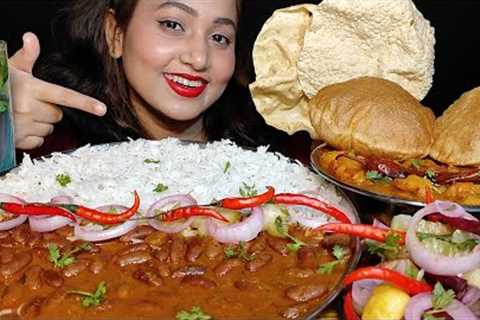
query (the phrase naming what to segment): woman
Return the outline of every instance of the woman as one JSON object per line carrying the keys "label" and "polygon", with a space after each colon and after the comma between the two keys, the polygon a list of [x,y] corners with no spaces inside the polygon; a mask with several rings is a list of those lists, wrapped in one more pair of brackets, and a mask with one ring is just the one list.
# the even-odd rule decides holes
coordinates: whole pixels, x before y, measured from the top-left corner
{"label": "woman", "polygon": [[[24,34],[24,47],[11,58],[13,105],[17,148],[27,150],[40,146],[56,127],[57,136],[73,133],[74,143],[58,146],[56,137],[47,139],[54,142],[54,150],[89,143],[103,143],[141,137],[156,139],[171,136],[192,140],[202,141],[228,137],[244,144],[265,143],[258,135],[253,139],[246,132],[254,132],[264,124],[248,102],[248,91],[237,83],[234,76],[241,1],[237,0],[111,0],[79,0],[70,5],[58,21],[57,30],[64,30],[58,53],[38,68],[38,76],[49,82],[44,82],[31,74],[40,50],[38,39],[32,34]],[[251,108],[250,110],[240,109],[240,105]]]}

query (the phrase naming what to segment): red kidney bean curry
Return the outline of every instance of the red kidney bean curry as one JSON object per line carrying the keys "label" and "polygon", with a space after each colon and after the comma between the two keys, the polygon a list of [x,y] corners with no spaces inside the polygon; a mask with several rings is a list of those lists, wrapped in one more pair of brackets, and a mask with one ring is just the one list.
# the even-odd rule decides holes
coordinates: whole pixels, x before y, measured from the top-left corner
{"label": "red kidney bean curry", "polygon": [[[118,239],[95,243],[71,240],[73,232],[71,227],[66,227],[44,234],[32,232],[26,223],[8,231],[0,232],[0,318],[11,319],[245,319],[301,319],[321,303],[337,284],[348,266],[352,255],[353,243],[348,236],[334,234],[326,235],[297,227],[290,227],[289,232],[295,240],[274,237],[263,231],[252,241],[233,245],[221,244],[210,237],[184,237],[180,234],[167,234],[146,226],[140,226]],[[204,318],[189,316],[196,313],[205,314]]]}

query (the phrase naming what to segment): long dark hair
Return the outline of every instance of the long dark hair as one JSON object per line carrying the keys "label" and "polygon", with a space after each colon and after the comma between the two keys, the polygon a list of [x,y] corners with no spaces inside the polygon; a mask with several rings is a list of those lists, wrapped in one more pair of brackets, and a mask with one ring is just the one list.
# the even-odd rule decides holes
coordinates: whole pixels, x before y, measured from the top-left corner
{"label": "long dark hair", "polygon": [[[54,54],[48,57],[37,71],[39,77],[60,84],[101,100],[108,106],[108,113],[101,118],[64,107],[64,117],[75,130],[81,132],[81,143],[99,143],[123,140],[129,137],[149,137],[141,125],[130,102],[127,83],[120,59],[114,59],[110,56],[108,47],[104,34],[105,15],[110,10],[114,10],[118,26],[125,30],[129,23],[138,0],[77,0],[67,4],[53,24],[52,32],[58,48]],[[215,140],[223,138],[229,138],[246,145],[264,144],[270,138],[262,139],[269,131],[251,102],[248,89],[245,85],[241,85],[238,79],[244,77],[242,73],[245,57],[242,48],[242,41],[237,41],[236,52],[237,61],[235,74],[221,98],[204,113],[204,127],[207,140]],[[240,25],[242,0],[237,0]],[[242,27],[238,27],[237,38],[241,38]]]}

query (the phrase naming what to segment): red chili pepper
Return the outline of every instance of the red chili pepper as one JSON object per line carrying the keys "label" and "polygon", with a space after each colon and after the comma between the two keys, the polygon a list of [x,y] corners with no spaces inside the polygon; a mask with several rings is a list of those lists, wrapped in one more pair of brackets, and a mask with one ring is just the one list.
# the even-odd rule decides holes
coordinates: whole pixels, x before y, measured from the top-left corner
{"label": "red chili pepper", "polygon": [[426,217],[427,220],[435,222],[439,222],[450,225],[455,228],[463,231],[470,232],[475,234],[480,235],[480,222],[478,221],[463,218],[459,217],[451,217],[445,216],[439,213],[434,213]]}
{"label": "red chili pepper", "polygon": [[309,207],[313,209],[321,211],[330,216],[341,222],[350,224],[352,223],[349,217],[345,213],[323,201],[306,195],[289,193],[281,193],[273,196],[273,202],[285,204],[290,205],[301,205]]}
{"label": "red chili pepper", "polygon": [[432,193],[432,190],[430,186],[428,185],[426,185],[425,188],[425,201],[424,199],[425,204],[429,204],[433,202],[434,201]]}
{"label": "red chili pepper", "polygon": [[63,216],[75,221],[75,217],[71,213],[65,209],[52,204],[36,203],[26,203],[22,204],[9,202],[0,202],[0,209],[13,214],[18,215],[38,216],[42,215],[55,216]]}
{"label": "red chili pepper", "polygon": [[63,208],[67,210],[80,217],[90,221],[102,224],[110,225],[117,224],[123,222],[127,220],[131,217],[137,212],[140,205],[140,200],[137,192],[135,190],[134,195],[134,203],[132,207],[118,214],[111,214],[103,212],[93,209],[82,206],[70,204],[60,204],[56,206]]}
{"label": "red chili pepper", "polygon": [[266,203],[272,199],[275,193],[274,187],[267,186],[267,191],[259,195],[254,196],[250,197],[246,197],[226,198],[219,201],[218,206],[230,209],[235,209],[233,210],[240,209],[249,208],[259,206]]}
{"label": "red chili pepper", "polygon": [[188,206],[174,209],[160,214],[154,217],[159,217],[162,221],[169,222],[181,219],[184,219],[195,216],[202,216],[211,217],[228,223],[229,221],[223,216],[215,210],[211,208],[198,206]]}
{"label": "red chili pepper", "polygon": [[379,228],[371,225],[361,224],[330,223],[316,228],[315,231],[332,232],[346,234],[359,237],[378,241],[385,242],[386,238],[393,233],[399,236],[399,244],[401,245],[405,244],[405,232],[399,230],[385,229]]}
{"label": "red chili pepper", "polygon": [[344,299],[343,309],[345,318],[347,320],[358,320],[360,319],[355,310],[353,305],[352,290],[353,289],[350,289],[345,296]]}
{"label": "red chili pepper", "polygon": [[382,267],[364,267],[356,270],[346,276],[343,281],[344,286],[347,286],[351,284],[356,281],[366,279],[374,279],[383,280],[392,284],[398,287],[412,296],[420,293],[433,291],[430,285],[424,282],[419,281],[404,275],[396,271]]}

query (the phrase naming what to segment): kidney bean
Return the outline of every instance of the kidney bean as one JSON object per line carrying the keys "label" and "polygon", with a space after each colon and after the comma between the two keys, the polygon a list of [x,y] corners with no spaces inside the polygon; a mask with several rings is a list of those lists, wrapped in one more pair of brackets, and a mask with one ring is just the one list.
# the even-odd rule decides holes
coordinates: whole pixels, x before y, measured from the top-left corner
{"label": "kidney bean", "polygon": [[297,261],[300,268],[306,268],[313,269],[317,267],[318,265],[316,257],[315,249],[311,247],[303,247],[298,250],[297,255]]}
{"label": "kidney bean", "polygon": [[255,239],[253,244],[251,246],[248,251],[251,254],[255,254],[260,253],[266,249],[267,245],[266,241],[264,236],[260,236],[259,238]]}
{"label": "kidney bean", "polygon": [[41,274],[43,270],[40,266],[35,265],[28,268],[28,269],[25,273],[25,285],[31,290],[36,290],[40,288],[42,284],[41,275]]}
{"label": "kidney bean", "polygon": [[201,239],[197,238],[189,242],[187,248],[186,257],[185,257],[188,262],[194,262],[200,257],[203,252],[203,244]]}
{"label": "kidney bean", "polygon": [[234,286],[238,289],[244,291],[250,290],[255,288],[258,287],[258,283],[252,280],[246,279],[241,279],[234,282]]}
{"label": "kidney bean", "polygon": [[291,268],[286,271],[286,275],[290,277],[301,278],[299,279],[308,278],[312,276],[315,275],[315,271],[311,269],[307,269],[297,268],[293,267],[295,268]]}
{"label": "kidney bean", "polygon": [[306,313],[308,310],[308,305],[304,303],[302,303],[290,307],[283,311],[281,314],[285,319],[298,319],[301,315]]}
{"label": "kidney bean", "polygon": [[272,255],[271,255],[267,253],[260,253],[262,254],[255,255],[253,260],[247,262],[245,266],[246,270],[250,271],[251,272],[255,272],[269,263],[272,259]]}
{"label": "kidney bean", "polygon": [[24,224],[17,227],[11,231],[11,235],[15,242],[25,245],[30,237],[30,230],[28,224]]}
{"label": "kidney bean", "polygon": [[171,247],[169,243],[166,243],[158,249],[156,250],[154,250],[154,257],[161,262],[165,262],[164,263],[168,262],[168,261],[170,257],[170,247]]}
{"label": "kidney bean", "polygon": [[35,297],[26,303],[22,305],[18,312],[19,314],[22,318],[33,319],[37,318],[40,314],[42,308],[46,299],[45,297]]}
{"label": "kidney bean", "polygon": [[63,278],[61,276],[58,272],[51,270],[44,270],[41,274],[42,281],[51,287],[58,288],[62,286],[64,282]]}
{"label": "kidney bean", "polygon": [[186,244],[183,238],[177,237],[176,237],[172,240],[171,247],[170,256],[170,260],[173,265],[177,265],[184,261],[184,258],[186,254],[186,248],[187,250]]}
{"label": "kidney bean", "polygon": [[182,278],[186,276],[197,276],[204,275],[207,271],[205,267],[201,266],[190,265],[176,270],[172,273],[171,277],[174,278]]}
{"label": "kidney bean", "polygon": [[219,243],[212,239],[210,239],[207,243],[205,249],[205,255],[211,260],[224,255],[224,250],[223,246]]}
{"label": "kidney bean", "polygon": [[118,239],[123,242],[128,242],[137,240],[144,239],[149,235],[156,231],[155,229],[150,226],[146,225],[142,225],[137,227],[133,230],[130,231]]}
{"label": "kidney bean", "polygon": [[69,247],[71,244],[71,242],[65,239],[64,239],[57,236],[47,239],[43,238],[41,242],[40,240],[40,246],[44,248],[48,248],[51,245],[55,245],[59,248],[61,249]]}
{"label": "kidney bean", "polygon": [[72,264],[67,266],[63,271],[63,275],[68,278],[76,276],[86,269],[90,265],[91,261],[86,259],[78,259]]}
{"label": "kidney bean", "polygon": [[280,238],[272,237],[268,237],[267,240],[268,245],[275,251],[281,255],[283,256],[287,256],[289,252],[288,247],[287,249],[288,240],[287,240]]}
{"label": "kidney bean", "polygon": [[184,284],[203,287],[207,289],[212,289],[216,287],[217,285],[215,282],[202,276],[187,276],[182,279],[182,284]]}
{"label": "kidney bean", "polygon": [[68,295],[68,294],[65,288],[60,288],[56,290],[48,297],[47,303],[49,306],[53,306],[58,305],[64,302]]}
{"label": "kidney bean", "polygon": [[240,266],[244,263],[239,259],[237,258],[234,258],[230,259],[226,259],[219,263],[214,269],[214,273],[215,273],[217,277],[222,277],[226,275],[235,268]]}
{"label": "kidney bean", "polygon": [[3,240],[10,236],[9,232],[5,231],[0,231],[0,240]]}
{"label": "kidney bean", "polygon": [[148,252],[150,248],[147,243],[137,243],[139,244],[134,244],[127,247],[128,248],[123,249],[118,252],[117,253],[118,256],[124,255],[135,252],[144,251]]}
{"label": "kidney bean", "polygon": [[8,263],[0,265],[0,274],[5,278],[13,276],[16,273],[27,267],[31,262],[32,260],[32,255],[27,252],[26,252],[15,255],[14,259]]}
{"label": "kidney bean", "polygon": [[145,251],[136,251],[138,252],[134,252],[119,256],[115,261],[116,263],[122,267],[129,266],[127,265],[142,264],[146,262],[147,262],[152,259],[152,258],[151,254]]}
{"label": "kidney bean", "polygon": [[154,287],[158,287],[163,285],[163,281],[159,274],[153,270],[149,269],[144,269],[143,268],[136,270],[133,274],[134,278]]}
{"label": "kidney bean", "polygon": [[328,289],[324,285],[320,284],[309,284],[305,285],[299,285],[293,286],[285,290],[285,294],[287,297],[297,302],[305,302],[319,297],[326,293]]}
{"label": "kidney bean", "polygon": [[92,262],[91,262],[89,266],[89,270],[94,274],[96,274],[100,273],[103,269],[105,265],[105,261],[100,257],[94,257]]}
{"label": "kidney bean", "polygon": [[0,250],[0,264],[3,264],[8,263],[13,260],[14,257],[13,250],[9,248],[3,248],[1,249]]}
{"label": "kidney bean", "polygon": [[0,247],[5,248],[13,248],[15,245],[15,241],[10,237],[8,237],[4,239],[1,239],[0,243]]}
{"label": "kidney bean", "polygon": [[328,234],[323,237],[321,244],[327,247],[332,247],[335,245],[349,246],[351,242],[351,238],[349,235],[341,234]]}
{"label": "kidney bean", "polygon": [[168,242],[169,237],[167,234],[159,231],[157,231],[152,233],[145,238],[145,242],[151,246],[154,247],[159,247],[163,245]]}
{"label": "kidney bean", "polygon": [[64,238],[68,238],[73,236],[74,232],[73,233],[74,229],[70,226],[65,226],[63,227],[56,230],[55,229],[55,233]]}
{"label": "kidney bean", "polygon": [[6,287],[5,291],[2,297],[1,304],[3,308],[12,308],[17,306],[24,295],[24,287],[22,284],[18,283],[13,283],[13,284]]}

